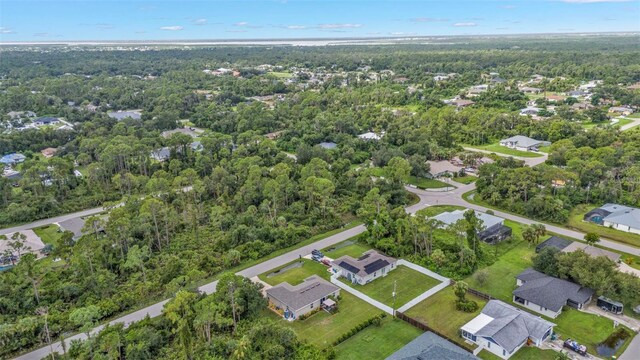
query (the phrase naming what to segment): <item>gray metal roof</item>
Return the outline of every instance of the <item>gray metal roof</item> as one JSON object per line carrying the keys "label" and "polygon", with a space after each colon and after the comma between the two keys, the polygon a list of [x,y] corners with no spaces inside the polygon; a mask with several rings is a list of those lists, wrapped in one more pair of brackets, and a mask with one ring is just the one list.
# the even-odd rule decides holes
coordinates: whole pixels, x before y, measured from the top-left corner
{"label": "gray metal roof", "polygon": [[542,306],[555,312],[559,311],[569,300],[582,304],[588,300],[595,292],[591,289],[585,288],[579,285],[569,281],[549,276],[530,268],[525,270],[515,277],[525,282],[520,287],[513,291],[513,294],[534,304]]}
{"label": "gray metal roof", "polygon": [[128,110],[130,111],[121,111],[107,112],[108,116],[115,119],[119,121],[124,119],[127,118],[131,118],[137,120],[141,119],[141,113],[137,111],[133,110]]}
{"label": "gray metal roof", "polygon": [[85,220],[80,217],[76,217],[78,218],[74,218],[59,222],[58,224],[63,230],[72,232],[74,234],[74,238],[78,238],[83,235],[82,230],[85,224]]}
{"label": "gray metal roof", "polygon": [[319,144],[322,148],[329,149],[335,149],[337,146],[337,144],[332,142],[322,142]]}
{"label": "gray metal roof", "polygon": [[473,360],[479,359],[472,354],[441,337],[431,332],[425,332],[385,359],[388,360]]}
{"label": "gray metal roof", "polygon": [[548,142],[540,140],[533,139],[525,136],[519,135],[517,135],[500,141],[500,143],[506,142],[515,143],[518,145],[516,146],[525,147],[533,147],[539,145],[547,144]]}
{"label": "gray metal roof", "polygon": [[267,295],[276,299],[284,304],[294,311],[301,309],[320,299],[329,295],[340,289],[338,286],[334,285],[317,275],[314,275],[307,278],[300,284],[293,286],[286,282],[281,283],[265,291]]}
{"label": "gray metal roof", "polygon": [[550,322],[498,300],[490,300],[483,309],[482,313],[494,319],[494,320],[478,331],[475,336],[490,337],[500,346],[510,352],[531,337],[535,339],[542,339],[546,332],[556,324]]}
{"label": "gray metal roof", "polygon": [[536,252],[538,252],[545,248],[550,247],[556,248],[559,250],[561,250],[565,248],[570,245],[572,241],[560,237],[554,236],[552,236],[548,238],[548,239],[536,246]]}
{"label": "gray metal roof", "polygon": [[[445,212],[435,216],[433,218],[440,221],[446,225],[452,225],[460,220],[464,219],[464,215],[465,211],[461,210],[457,210],[450,212]],[[495,225],[504,223],[502,222],[505,220],[499,217],[488,214],[481,212],[476,211],[475,214],[478,219],[482,220],[483,226],[486,229],[490,228]]]}

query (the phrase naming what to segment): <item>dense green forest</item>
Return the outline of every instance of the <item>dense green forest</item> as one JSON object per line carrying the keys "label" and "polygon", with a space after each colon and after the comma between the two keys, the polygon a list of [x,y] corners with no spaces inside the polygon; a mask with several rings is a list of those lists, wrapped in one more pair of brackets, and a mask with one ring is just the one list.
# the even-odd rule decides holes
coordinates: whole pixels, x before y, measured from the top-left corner
{"label": "dense green forest", "polygon": [[[24,111],[64,118],[74,129],[40,128],[0,133],[0,155],[19,151],[28,157],[19,167],[21,180],[0,177],[0,225],[5,227],[106,204],[109,213],[87,219],[86,234],[76,243],[70,233],[59,233],[48,258],[37,261],[27,254],[11,269],[0,273],[0,358],[46,343],[44,308],[50,337],[89,329],[98,322],[177,293],[161,318],[145,320],[128,328],[109,327],[86,343],[74,345],[66,358],[177,359],[181,358],[330,359],[333,353],[299,341],[290,329],[257,318],[265,306],[257,288],[246,279],[230,276],[243,314],[231,316],[229,290],[206,297],[192,291],[195,284],[358,219],[369,227],[362,240],[392,256],[405,256],[458,280],[495,261],[497,254],[473,237],[477,223],[469,217],[467,228],[436,230],[434,224],[406,214],[403,207],[414,199],[402,187],[408,175],[423,177],[430,172],[426,160],[447,160],[463,152],[462,145],[486,145],[516,134],[553,142],[547,164],[532,168],[510,158],[480,167],[476,194],[486,202],[537,219],[563,223],[577,204],[616,202],[640,207],[640,129],[622,132],[604,124],[585,132],[582,122],[603,122],[603,111],[574,111],[568,102],[557,106],[555,115],[539,120],[517,114],[530,100],[516,88],[516,81],[526,81],[534,74],[545,76],[545,91],[566,92],[588,80],[602,80],[595,99],[640,107],[640,93],[620,86],[640,82],[639,51],[634,37],[577,39],[508,39],[427,45],[300,47],[224,47],[141,51],[73,50],[51,46],[32,52],[0,47],[0,117],[9,122],[9,111]],[[460,110],[441,101],[464,93],[464,89],[484,82],[491,71],[509,80],[474,98],[475,105]],[[143,118],[117,121],[106,112],[140,108]],[[195,139],[185,134],[164,137],[161,132],[185,126],[204,130]],[[294,82],[256,68],[265,62],[297,76]],[[238,69],[238,76],[214,76],[203,71],[223,67]],[[356,135],[369,131],[386,133],[380,141],[362,141]],[[149,154],[162,147],[170,151],[167,161],[154,160]],[[437,83],[432,76],[437,73],[458,73],[452,80]],[[58,148],[56,156],[45,160],[39,152],[48,147]],[[385,179],[377,178],[368,163],[385,170]],[[271,103],[251,98],[270,95],[280,96]],[[320,142],[335,142],[337,149],[324,149]],[[551,187],[551,181],[561,179],[567,186]],[[306,81],[320,72],[323,81]],[[279,130],[279,137],[264,137]],[[189,146],[198,140],[200,149]]]}

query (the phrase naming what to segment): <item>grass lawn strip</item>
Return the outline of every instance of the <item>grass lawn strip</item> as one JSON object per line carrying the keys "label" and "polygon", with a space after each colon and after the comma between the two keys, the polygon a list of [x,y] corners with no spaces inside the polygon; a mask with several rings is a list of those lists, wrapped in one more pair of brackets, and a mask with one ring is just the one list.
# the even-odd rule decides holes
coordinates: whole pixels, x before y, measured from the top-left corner
{"label": "grass lawn strip", "polygon": [[[518,351],[516,356],[512,357],[515,359],[522,360],[555,360],[558,353],[555,351],[549,349],[545,350],[535,347],[524,346]],[[478,355],[478,357],[484,360],[499,360],[502,359],[486,350],[482,350]],[[568,350],[563,351],[566,353]]]}
{"label": "grass lawn strip", "polygon": [[[341,243],[335,245],[328,249],[323,249],[324,255],[330,258],[335,259],[345,255],[348,255],[355,258],[361,257],[363,253],[371,249],[370,245],[358,242],[353,243],[353,244],[341,247],[340,246]],[[334,250],[328,250],[332,248],[337,248]]]}
{"label": "grass lawn strip", "polygon": [[455,182],[467,185],[472,183],[476,181],[478,178],[478,177],[470,175],[465,175],[467,176],[458,177],[454,177],[451,179]]}
{"label": "grass lawn strip", "polygon": [[270,310],[264,310],[264,316],[277,320],[294,330],[299,337],[323,348],[330,345],[342,335],[357,325],[382,312],[373,306],[361,300],[345,291],[340,291],[340,298],[337,302],[339,310],[336,314],[329,314],[325,311],[321,311],[304,320],[297,320],[289,322]]}
{"label": "grass lawn strip", "polygon": [[393,297],[394,283],[396,283],[396,296],[395,307],[398,308],[415,298],[429,289],[439,284],[440,281],[402,265],[391,271],[386,276],[376,279],[365,285],[354,285],[343,278],[339,278],[342,282],[384,304],[390,306],[394,305]]}
{"label": "grass lawn strip", "polygon": [[[326,266],[318,262],[303,258],[263,274],[259,275],[259,279],[273,286],[277,285],[283,282],[287,282],[294,286],[303,282],[303,280],[313,275],[319,275],[326,280],[329,280],[330,276]],[[302,262],[302,266],[286,270],[280,274],[269,277],[268,275],[278,270],[286,267],[292,264],[299,263],[297,262]]]}
{"label": "grass lawn strip", "polygon": [[51,224],[40,227],[32,229],[36,235],[38,235],[45,244],[49,244],[53,246],[58,246],[58,240],[62,237],[62,233],[57,225]]}
{"label": "grass lawn strip", "polygon": [[465,145],[463,146],[468,147],[488,151],[508,155],[520,157],[531,158],[540,157],[544,155],[535,152],[523,151],[512,149],[495,143],[495,144],[482,145],[478,146],[470,145]]}
{"label": "grass lawn strip", "polygon": [[336,345],[337,360],[358,360],[362,359],[364,354],[370,359],[384,359],[407,344],[422,333],[422,331],[401,320],[387,316],[383,321],[381,326],[370,326],[337,346]]}
{"label": "grass lawn strip", "polygon": [[459,329],[465,324],[477,316],[485,305],[486,301],[467,293],[467,299],[473,300],[478,303],[479,308],[476,312],[470,313],[459,311],[455,308],[455,302],[456,298],[452,287],[448,287],[428,298],[424,301],[411,308],[406,314],[420,321],[433,328],[457,343],[460,346],[469,349],[473,349],[477,346],[465,343],[464,339],[459,335]]}

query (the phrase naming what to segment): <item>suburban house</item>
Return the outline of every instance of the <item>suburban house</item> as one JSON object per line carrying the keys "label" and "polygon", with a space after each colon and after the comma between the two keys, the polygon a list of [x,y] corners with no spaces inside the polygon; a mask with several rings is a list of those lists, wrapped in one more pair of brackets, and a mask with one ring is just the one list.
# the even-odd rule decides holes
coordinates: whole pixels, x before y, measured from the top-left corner
{"label": "suburban house", "polygon": [[[32,230],[28,229],[19,231],[19,233],[25,235],[26,237],[23,242],[23,250],[21,250],[20,255],[24,255],[26,253],[32,253],[39,257],[41,250],[45,249],[45,245],[39,236]],[[10,240],[15,233],[15,232],[4,235],[6,236],[6,240],[0,239],[0,255],[10,253],[18,258],[18,253],[8,244],[14,241]]]}
{"label": "suburban house", "polygon": [[522,115],[527,116],[525,115],[537,116],[538,114],[542,109],[541,109],[537,107],[527,107],[520,110],[520,115]]}
{"label": "suburban house", "polygon": [[480,314],[462,327],[461,332],[462,337],[476,344],[503,359],[508,359],[527,343],[538,347],[544,342],[551,337],[555,324],[498,300],[490,300],[485,306]]}
{"label": "suburban house", "polygon": [[424,360],[431,359],[454,360],[477,360],[480,359],[468,351],[441,337],[432,332],[425,332],[385,359],[386,360]]}
{"label": "suburban house", "polygon": [[11,153],[13,154],[8,154],[1,157],[0,159],[0,163],[7,165],[13,165],[15,164],[24,162],[26,158],[26,156],[22,154],[18,153]]}
{"label": "suburban house", "polygon": [[140,120],[141,118],[141,112],[137,110],[126,110],[128,111],[118,110],[120,111],[112,112],[107,112],[107,115],[111,118],[115,119],[118,121],[120,121],[126,118],[130,118],[136,120]]}
{"label": "suburban house", "polygon": [[609,203],[590,211],[584,215],[583,220],[591,222],[618,230],[633,233],[640,234],[640,209],[617,204],[613,204]]}
{"label": "suburban house", "polygon": [[634,110],[632,108],[624,106],[620,106],[618,107],[610,107],[608,111],[610,113],[627,116],[633,114]]}
{"label": "suburban house", "polygon": [[164,147],[162,148],[156,149],[151,152],[150,157],[155,160],[161,162],[165,161],[169,159],[171,155],[171,152],[169,147]]}
{"label": "suburban house", "polygon": [[529,267],[516,276],[518,288],[513,291],[513,301],[531,310],[539,313],[551,318],[556,318],[562,311],[563,306],[569,306],[577,309],[581,309],[591,301],[594,291],[569,281],[553,277],[537,271]]}
{"label": "suburban house", "polygon": [[304,280],[301,284],[293,286],[286,282],[281,283],[266,290],[266,296],[270,305],[278,311],[282,311],[285,319],[293,320],[318,308],[335,306],[335,302],[328,297],[337,297],[340,293],[340,288],[316,275],[312,275]]}
{"label": "suburban house", "polygon": [[551,236],[543,242],[537,245],[535,250],[537,254],[545,248],[555,248],[561,251],[574,242],[560,237],[555,236]]}
{"label": "suburban house", "polygon": [[358,135],[358,138],[364,140],[374,140],[376,141],[381,139],[384,134],[384,132],[380,133],[380,134],[372,132],[368,132]]}
{"label": "suburban house", "polygon": [[543,91],[542,90],[541,88],[530,87],[524,86],[525,87],[520,87],[519,90],[524,93],[537,94]]}
{"label": "suburban house", "polygon": [[578,250],[582,250],[583,251],[592,257],[597,257],[604,256],[608,258],[614,262],[619,262],[621,255],[608,250],[603,249],[583,243],[577,242],[573,242],[560,251],[567,253],[574,252]]}
{"label": "suburban house", "polygon": [[44,157],[49,158],[53,157],[57,152],[57,150],[58,149],[49,147],[42,150],[41,152]]}
{"label": "suburban house", "polygon": [[54,117],[40,117],[42,118],[35,119],[33,122],[34,125],[39,126],[51,125],[55,124],[59,122],[59,119]]}
{"label": "suburban house", "polygon": [[[504,219],[496,216],[481,212],[476,211],[475,213],[477,218],[482,221],[484,229],[478,233],[480,240],[490,244],[494,244],[499,242],[512,235],[512,229],[509,227],[504,225]],[[444,212],[433,217],[436,220],[442,223],[445,227],[450,226],[464,219],[465,210],[456,210],[451,212]]]}
{"label": "suburban house", "polygon": [[430,160],[426,162],[429,164],[429,173],[432,178],[436,178],[448,176],[452,176],[460,172],[463,168],[462,166],[454,164],[448,160],[434,161]]}
{"label": "suburban house", "polygon": [[547,146],[552,144],[547,141],[543,141],[534,139],[521,135],[517,135],[500,141],[500,145],[510,148],[523,151],[537,151],[540,146]]}
{"label": "suburban house", "polygon": [[365,285],[379,277],[383,277],[396,268],[397,259],[384,255],[374,250],[369,250],[356,259],[348,255],[346,255],[334,260],[331,264],[333,273],[343,277],[355,284]]}
{"label": "suburban house", "polygon": [[566,98],[566,97],[559,95],[549,95],[544,98],[547,100],[547,101],[556,103],[559,102],[563,102]]}

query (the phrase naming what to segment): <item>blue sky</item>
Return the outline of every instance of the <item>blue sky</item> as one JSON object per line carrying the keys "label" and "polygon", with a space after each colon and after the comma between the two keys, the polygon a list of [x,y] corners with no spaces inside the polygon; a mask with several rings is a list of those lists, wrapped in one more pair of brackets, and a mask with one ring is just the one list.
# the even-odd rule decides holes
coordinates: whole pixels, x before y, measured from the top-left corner
{"label": "blue sky", "polygon": [[233,39],[286,38],[328,38],[353,37],[506,34],[577,32],[640,31],[640,0],[528,0],[494,1],[480,0],[418,1],[392,0],[380,1],[349,0],[337,1],[284,0],[240,1],[108,1],[96,0],[74,1],[36,1],[26,0],[14,1],[0,0],[0,41],[117,40]]}

